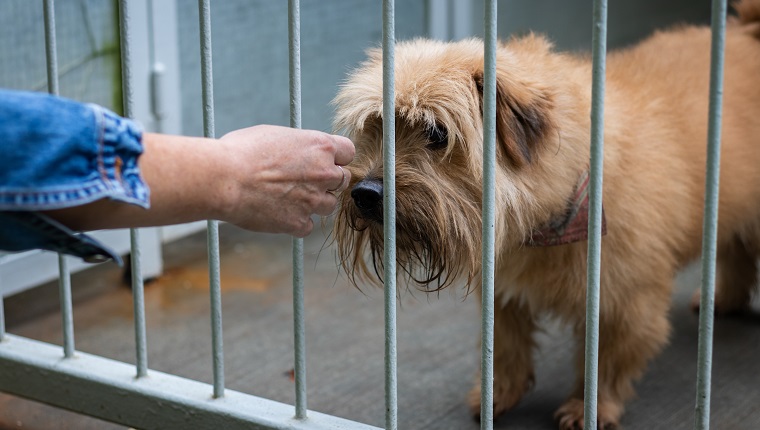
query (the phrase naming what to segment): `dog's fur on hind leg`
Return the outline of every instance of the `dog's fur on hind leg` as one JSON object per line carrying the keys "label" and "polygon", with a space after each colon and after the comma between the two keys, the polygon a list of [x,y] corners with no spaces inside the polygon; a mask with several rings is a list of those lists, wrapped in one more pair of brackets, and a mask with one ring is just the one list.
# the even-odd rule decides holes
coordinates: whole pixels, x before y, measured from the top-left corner
{"label": "dog's fur on hind leg", "polygon": [[[666,343],[670,329],[668,319],[673,279],[677,271],[700,255],[708,108],[710,28],[683,26],[657,33],[637,46],[608,54],[605,109],[604,206],[607,233],[602,240],[598,423],[605,428],[617,427],[636,380]],[[530,35],[508,41],[497,49],[497,123],[496,222],[494,406],[497,415],[515,406],[533,382],[533,335],[539,315],[550,314],[574,328],[581,352],[584,332],[587,245],[582,236],[542,237],[548,226],[558,233],[583,214],[583,205],[574,206],[589,164],[590,63],[587,58],[554,52],[546,38]],[[425,290],[436,290],[459,282],[470,290],[479,288],[481,256],[483,43],[475,39],[452,43],[421,40],[397,43],[395,56],[397,260],[400,271]],[[720,280],[718,299],[732,309],[747,305],[757,279],[738,279],[731,270],[749,273],[760,246],[760,169],[760,84],[760,0],[743,0],[736,5],[739,15],[727,27],[718,239]],[[336,97],[336,127],[352,137],[357,149],[348,190],[339,196],[340,206],[333,229],[341,262],[352,281],[380,277],[383,256],[382,57],[377,49],[349,78]],[[583,356],[576,356],[577,382],[567,401],[556,411],[560,429],[583,427]],[[473,415],[480,411],[478,383],[468,398]],[[557,246],[534,246],[545,242]]]}

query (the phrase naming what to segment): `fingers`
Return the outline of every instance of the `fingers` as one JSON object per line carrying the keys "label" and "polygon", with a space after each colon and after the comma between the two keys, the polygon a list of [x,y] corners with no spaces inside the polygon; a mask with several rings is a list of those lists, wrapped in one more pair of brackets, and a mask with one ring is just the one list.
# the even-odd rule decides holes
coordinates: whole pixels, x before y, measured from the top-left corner
{"label": "fingers", "polygon": [[225,220],[236,219],[238,225],[243,225],[252,230],[288,233],[300,238],[308,235],[313,229],[312,215],[327,216],[333,213],[337,205],[337,194],[345,190],[351,179],[351,172],[345,166],[352,162],[355,155],[354,143],[345,137],[314,130],[305,130],[274,126],[256,126],[231,132],[219,139],[229,146],[229,153],[243,154],[233,158],[255,165],[253,169],[232,169],[236,171],[252,171],[251,175],[236,178],[236,184],[243,191],[239,195],[251,197],[232,205],[238,208],[257,207],[267,209],[253,211],[259,216],[255,219],[239,219],[249,210],[236,210]]}
{"label": "fingers", "polygon": [[292,235],[299,238],[303,238],[309,235],[313,229],[314,224],[311,218],[308,218],[304,224],[298,229],[292,232]]}
{"label": "fingers", "polygon": [[330,135],[335,145],[336,150],[335,155],[335,164],[340,166],[344,166],[348,164],[353,160],[355,153],[355,148],[353,142],[349,139],[345,137],[337,135]]}
{"label": "fingers", "polygon": [[[322,195],[311,210],[312,213],[321,216],[328,216],[333,213],[337,205],[338,200],[334,194],[327,192]],[[293,236],[302,238],[310,234],[313,229],[313,221],[310,215],[306,217],[305,222],[300,224],[297,229],[291,232]]]}
{"label": "fingers", "polygon": [[337,205],[337,197],[330,193],[325,193],[320,199],[317,205],[313,209],[313,213],[322,216],[327,216],[331,215],[334,211]]}
{"label": "fingers", "polygon": [[348,138],[338,135],[330,135],[330,136],[335,146],[334,164],[339,168],[336,171],[335,179],[326,190],[329,193],[336,194],[342,192],[349,183],[350,183],[351,175],[350,171],[341,167],[349,164],[353,159],[355,155],[355,148],[353,142]]}
{"label": "fingers", "polygon": [[332,180],[331,184],[337,184],[329,187],[326,191],[331,194],[336,194],[342,192],[348,184],[350,182],[351,174],[349,170],[344,168],[341,166],[336,166],[338,170],[338,182]]}

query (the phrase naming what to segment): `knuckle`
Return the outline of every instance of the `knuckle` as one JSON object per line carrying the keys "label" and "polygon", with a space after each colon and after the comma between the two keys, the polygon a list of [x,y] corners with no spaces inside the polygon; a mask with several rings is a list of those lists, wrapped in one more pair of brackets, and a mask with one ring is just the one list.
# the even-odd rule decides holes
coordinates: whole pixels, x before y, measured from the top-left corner
{"label": "knuckle", "polygon": [[313,213],[318,211],[317,210],[322,206],[323,200],[322,193],[318,194],[314,193],[316,194],[311,195],[309,201],[308,200],[309,208],[309,213]]}
{"label": "knuckle", "polygon": [[319,132],[315,132],[314,142],[320,149],[334,153],[336,149],[336,144],[330,136],[325,133]]}
{"label": "knuckle", "polygon": [[324,165],[319,171],[317,175],[317,180],[324,183],[331,183],[335,181],[335,177],[334,166]]}

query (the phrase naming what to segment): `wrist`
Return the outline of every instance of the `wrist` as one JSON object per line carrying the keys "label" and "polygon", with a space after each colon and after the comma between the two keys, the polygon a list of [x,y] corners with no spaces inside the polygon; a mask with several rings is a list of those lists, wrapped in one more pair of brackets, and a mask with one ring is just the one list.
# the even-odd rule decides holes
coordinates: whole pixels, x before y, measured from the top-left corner
{"label": "wrist", "polygon": [[229,166],[229,151],[219,147],[222,141],[209,138],[165,135],[146,133],[144,140],[146,150],[142,162],[142,169],[151,191],[151,210],[165,219],[165,223],[175,223],[206,219],[216,219],[225,220],[230,210],[229,206],[234,200],[229,191],[230,185],[235,183],[230,178],[235,169]]}
{"label": "wrist", "polygon": [[238,212],[241,193],[241,182],[239,176],[245,169],[240,158],[235,155],[239,153],[232,144],[224,139],[216,139],[208,143],[211,155],[215,159],[213,173],[209,179],[212,185],[210,191],[210,203],[214,219],[224,221],[232,222]]}

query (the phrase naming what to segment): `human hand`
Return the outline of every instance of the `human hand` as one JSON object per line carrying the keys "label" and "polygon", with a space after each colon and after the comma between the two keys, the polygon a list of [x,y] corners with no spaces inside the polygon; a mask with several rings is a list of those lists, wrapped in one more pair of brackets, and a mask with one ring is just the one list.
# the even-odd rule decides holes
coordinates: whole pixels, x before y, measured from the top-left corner
{"label": "human hand", "polygon": [[274,126],[262,125],[233,131],[218,139],[229,158],[228,173],[232,178],[227,200],[220,219],[250,230],[278,233],[288,233],[300,238],[308,235],[313,229],[312,214],[329,215],[334,211],[337,201],[335,194],[341,192],[350,180],[350,171],[340,168],[353,160],[355,148],[352,142],[344,137],[311,130],[303,130]]}

